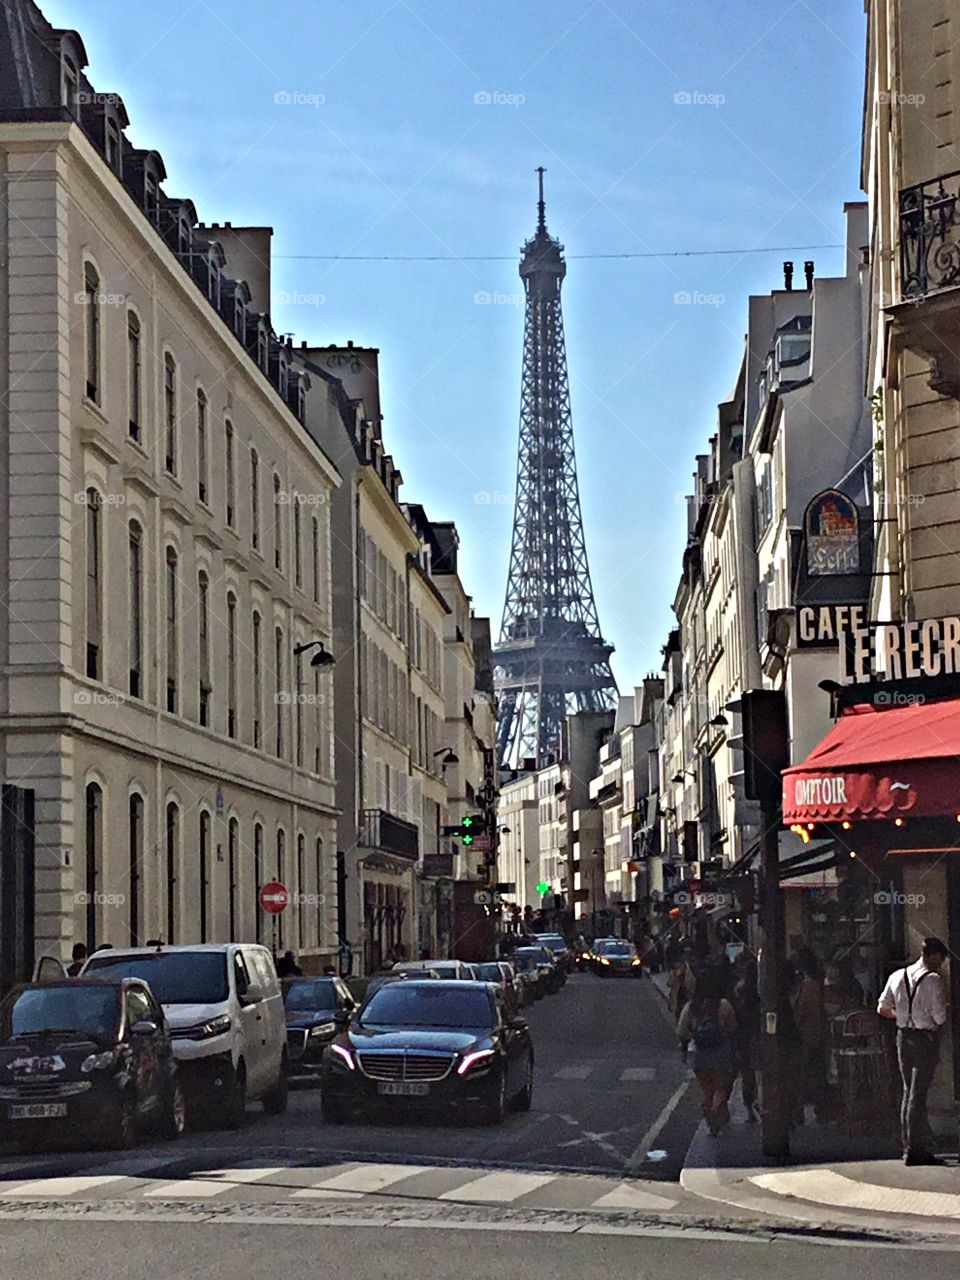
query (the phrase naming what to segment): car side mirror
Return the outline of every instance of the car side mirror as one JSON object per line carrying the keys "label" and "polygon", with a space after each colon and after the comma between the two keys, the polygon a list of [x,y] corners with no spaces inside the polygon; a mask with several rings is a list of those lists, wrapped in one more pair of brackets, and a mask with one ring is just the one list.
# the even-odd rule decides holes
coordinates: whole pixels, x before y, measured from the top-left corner
{"label": "car side mirror", "polygon": [[264,997],[264,993],[261,984],[252,981],[248,986],[246,991],[239,997],[242,1004],[249,1005],[254,1005],[260,1003]]}
{"label": "car side mirror", "polygon": [[131,1035],[138,1037],[149,1037],[157,1034],[159,1030],[158,1024],[151,1019],[142,1019],[133,1024],[131,1028]]}

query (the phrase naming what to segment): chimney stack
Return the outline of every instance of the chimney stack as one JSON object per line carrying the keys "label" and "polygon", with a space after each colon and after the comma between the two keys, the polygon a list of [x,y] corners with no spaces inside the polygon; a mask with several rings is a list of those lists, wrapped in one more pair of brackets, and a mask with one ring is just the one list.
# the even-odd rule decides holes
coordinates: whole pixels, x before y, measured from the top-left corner
{"label": "chimney stack", "polygon": [[814,260],[806,260],[804,263],[804,268],[807,291],[812,290],[814,277]]}
{"label": "chimney stack", "polygon": [[793,283],[794,263],[791,261],[786,261],[783,263],[784,283],[784,287],[787,292],[792,291]]}

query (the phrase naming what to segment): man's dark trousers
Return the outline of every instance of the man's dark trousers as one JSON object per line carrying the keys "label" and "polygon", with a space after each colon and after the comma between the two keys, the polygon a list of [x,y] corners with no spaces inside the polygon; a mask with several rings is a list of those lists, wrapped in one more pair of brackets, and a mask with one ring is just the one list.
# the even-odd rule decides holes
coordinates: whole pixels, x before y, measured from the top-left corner
{"label": "man's dark trousers", "polygon": [[903,1088],[901,1108],[901,1132],[904,1155],[916,1155],[925,1152],[930,1138],[930,1132],[927,1115],[927,1096],[938,1060],[938,1033],[912,1029],[899,1029],[897,1034],[898,1056]]}

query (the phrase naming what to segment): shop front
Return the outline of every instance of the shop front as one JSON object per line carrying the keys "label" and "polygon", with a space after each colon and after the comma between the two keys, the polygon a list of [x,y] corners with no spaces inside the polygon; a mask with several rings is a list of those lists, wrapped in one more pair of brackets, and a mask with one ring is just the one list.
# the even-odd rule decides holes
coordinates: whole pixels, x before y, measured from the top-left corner
{"label": "shop front", "polygon": [[[832,840],[837,848],[837,883],[807,894],[797,926],[808,945],[821,935],[844,951],[868,999],[875,999],[889,972],[916,959],[923,937],[937,935],[946,942],[952,958],[947,973],[953,1011],[960,1009],[960,859],[960,698],[897,705],[881,700],[847,706],[831,730],[803,762],[783,772],[783,819],[803,840]],[[952,1016],[943,1043],[930,1108],[941,1116],[952,1115],[960,1098],[960,1017]]]}

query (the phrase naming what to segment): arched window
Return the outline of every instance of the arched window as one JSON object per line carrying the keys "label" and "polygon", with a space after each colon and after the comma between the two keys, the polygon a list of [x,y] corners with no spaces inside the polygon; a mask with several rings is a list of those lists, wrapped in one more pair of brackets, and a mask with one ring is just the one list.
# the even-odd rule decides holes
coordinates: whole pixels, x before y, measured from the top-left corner
{"label": "arched window", "polygon": [[228,527],[233,528],[235,524],[235,509],[236,503],[235,480],[235,454],[234,431],[231,423],[228,419],[225,424],[225,474],[226,496],[226,523]]}
{"label": "arched window", "polygon": [[178,565],[176,550],[168,546],[165,559],[165,621],[166,643],[166,708],[168,712],[176,713],[178,708]]}
{"label": "arched window", "polygon": [[209,612],[209,577],[202,569],[198,575],[198,602],[197,606],[198,622],[199,686],[199,721],[202,726],[210,726],[210,708],[212,688],[211,680]]}
{"label": "arched window", "polygon": [[92,951],[99,941],[99,900],[103,854],[103,791],[97,783],[89,783],[85,790],[85,940],[88,950]]}
{"label": "arched window", "polygon": [[[285,855],[286,851],[285,840],[285,833],[282,828],[277,830],[276,843],[276,864],[277,868],[276,877],[281,884],[285,884]],[[283,918],[284,913],[280,913],[276,918],[277,924],[278,947],[281,951],[285,944],[285,934]]]}
{"label": "arched window", "polygon": [[303,951],[307,943],[305,932],[305,904],[304,900],[306,895],[305,872],[305,838],[302,834],[298,834],[297,839],[296,905],[297,917],[297,942],[298,950]]}
{"label": "arched window", "polygon": [[251,537],[253,549],[260,550],[260,500],[259,477],[259,458],[256,450],[251,448],[250,459]]}
{"label": "arched window", "polygon": [[282,399],[286,402],[288,389],[288,370],[285,357],[281,354],[278,364],[278,390]]}
{"label": "arched window", "polygon": [[239,909],[238,896],[239,892],[238,875],[239,843],[239,823],[235,817],[231,817],[228,824],[228,864],[229,886],[228,906],[229,912],[229,941],[235,941],[239,940]]}
{"label": "arched window", "polygon": [[180,813],[179,806],[171,800],[166,807],[165,842],[165,904],[166,908],[165,931],[165,940],[168,945],[175,945],[177,941],[179,912],[178,907],[178,893],[180,854]]}
{"label": "arched window", "polygon": [[255,916],[255,938],[258,943],[262,943],[264,934],[264,913],[260,905],[260,891],[264,883],[264,868],[263,825],[257,822],[254,829],[254,856],[253,860],[254,880],[254,889],[253,900]]}
{"label": "arched window", "polygon": [[275,628],[275,693],[276,715],[275,723],[276,727],[275,754],[282,758],[284,746],[284,718],[283,714],[284,696],[284,636],[282,628]]}
{"label": "arched window", "polygon": [[312,560],[312,596],[314,603],[320,604],[320,527],[318,519],[315,515],[312,519],[311,536]]}
{"label": "arched window", "polygon": [[168,352],[164,359],[164,386],[165,470],[172,475],[177,475],[178,442],[178,416],[177,369],[174,357]]}
{"label": "arched window", "polygon": [[220,297],[221,277],[219,264],[216,257],[216,249],[212,249],[208,259],[208,296],[213,306],[219,309],[220,303]]}
{"label": "arched window", "polygon": [[253,744],[255,748],[262,748],[262,698],[263,694],[262,683],[263,676],[262,665],[262,622],[260,612],[254,611],[252,619],[253,709]]}
{"label": "arched window", "polygon": [[142,387],[142,370],[141,329],[139,319],[133,311],[129,311],[127,318],[127,362],[128,384],[128,435],[138,443],[141,439]]}
{"label": "arched window", "polygon": [[302,588],[302,551],[301,514],[300,497],[295,491],[292,496],[293,500],[294,544],[293,551],[295,584],[297,588]]}
{"label": "arched window", "polygon": [[274,550],[275,568],[282,573],[283,563],[283,541],[281,480],[279,474],[275,472],[273,478],[274,508]]}
{"label": "arched window", "polygon": [[324,885],[323,862],[324,845],[322,836],[317,835],[315,842],[315,881],[317,894],[316,925],[316,937],[315,942],[318,947],[322,946],[324,941],[324,932],[322,926],[322,921],[324,906]]}
{"label": "arched window", "polygon": [[61,66],[61,102],[72,114],[77,115],[78,101],[79,77],[77,68],[72,58],[64,55]]}
{"label": "arched window", "polygon": [[100,399],[101,343],[100,280],[95,267],[89,261],[84,267],[85,343],[86,396],[99,405]]}
{"label": "arched window", "polygon": [[129,664],[128,687],[131,697],[140,698],[144,697],[143,680],[143,545],[142,529],[138,521],[130,521],[128,528],[129,568]]}
{"label": "arched window", "polygon": [[294,660],[295,668],[295,702],[294,713],[295,735],[295,762],[298,768],[303,766],[303,705],[304,699],[302,654],[297,653]]}
{"label": "arched window", "polygon": [[268,354],[269,350],[267,333],[265,327],[261,324],[258,329],[257,340],[257,362],[260,369],[265,373],[268,371]]}
{"label": "arched window", "polygon": [[101,679],[102,607],[103,584],[102,579],[102,507],[100,494],[93,487],[86,491],[86,650],[85,666],[87,677],[96,680]]}
{"label": "arched window", "polygon": [[205,810],[200,813],[199,828],[199,864],[198,868],[199,910],[199,940],[202,944],[209,940],[210,912],[210,857],[211,823],[210,814]]}
{"label": "arched window", "polygon": [[131,793],[129,800],[129,816],[128,825],[129,847],[128,905],[129,945],[136,947],[141,945],[143,855],[144,851],[144,802],[142,796],[137,793]]}
{"label": "arched window", "polygon": [[208,404],[206,394],[202,388],[198,388],[196,395],[197,464],[197,473],[198,499],[206,505],[209,497],[208,452],[207,441],[207,420]]}
{"label": "arched window", "polygon": [[227,732],[229,737],[237,738],[237,597],[232,591],[227,593],[227,656],[228,660],[227,683]]}

